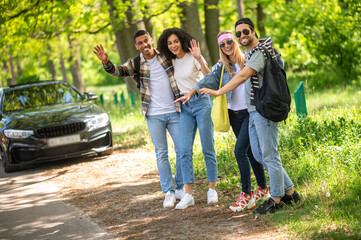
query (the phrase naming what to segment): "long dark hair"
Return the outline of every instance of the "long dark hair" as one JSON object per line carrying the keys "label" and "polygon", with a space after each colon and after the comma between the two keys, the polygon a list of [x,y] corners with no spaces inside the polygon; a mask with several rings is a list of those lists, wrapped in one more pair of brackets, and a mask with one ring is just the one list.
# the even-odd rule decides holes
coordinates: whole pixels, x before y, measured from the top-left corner
{"label": "long dark hair", "polygon": [[191,51],[188,49],[191,47],[190,43],[192,39],[194,39],[192,36],[180,28],[174,27],[172,28],[165,29],[159,38],[157,44],[157,48],[159,52],[163,55],[169,60],[175,59],[176,57],[168,48],[168,43],[167,41],[170,35],[175,34],[179,39],[181,43],[182,48],[186,53]]}

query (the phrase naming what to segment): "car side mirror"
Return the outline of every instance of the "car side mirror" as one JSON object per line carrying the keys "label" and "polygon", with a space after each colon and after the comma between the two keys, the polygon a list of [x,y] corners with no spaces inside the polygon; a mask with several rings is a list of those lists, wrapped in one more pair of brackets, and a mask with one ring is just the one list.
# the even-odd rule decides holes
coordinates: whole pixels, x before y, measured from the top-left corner
{"label": "car side mirror", "polygon": [[98,98],[97,94],[92,92],[89,92],[84,94],[86,95],[88,100],[94,100]]}

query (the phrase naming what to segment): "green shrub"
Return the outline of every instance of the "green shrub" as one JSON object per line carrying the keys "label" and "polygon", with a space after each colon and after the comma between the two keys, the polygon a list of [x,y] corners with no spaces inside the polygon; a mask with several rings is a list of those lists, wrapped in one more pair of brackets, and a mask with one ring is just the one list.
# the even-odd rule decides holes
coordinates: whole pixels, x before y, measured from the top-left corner
{"label": "green shrub", "polygon": [[[265,218],[277,227],[287,229],[287,233],[297,238],[306,239],[330,238],[337,239],[358,239],[361,234],[361,212],[359,205],[361,194],[361,144],[360,140],[361,136],[361,89],[355,85],[350,85],[344,88],[337,88],[326,90],[319,90],[306,88],[306,93],[309,115],[305,118],[297,118],[293,104],[290,115],[285,124],[279,123],[279,150],[284,167],[301,195],[301,203],[294,206],[288,207]],[[133,109],[128,102],[126,106],[114,105],[111,93],[114,87],[98,88],[94,90],[110,93],[104,107],[110,115],[114,132],[114,142],[117,146],[129,148],[152,147],[145,121],[140,111],[140,102],[137,98],[137,106]],[[241,183],[237,164],[233,151],[236,140],[232,131],[226,133],[215,133],[215,147],[217,155],[219,180],[217,186],[220,198],[220,204],[226,207],[233,203],[241,190]],[[193,159],[195,177],[205,181],[195,181],[206,184],[207,175],[206,168],[198,133],[195,140]],[[174,173],[175,157],[171,139],[169,139],[170,158]],[[298,77],[291,74],[290,85],[296,86]],[[254,176],[252,174],[252,189],[256,188],[257,184]],[[116,88],[124,90],[124,85]],[[303,80],[305,76],[299,75]]]}

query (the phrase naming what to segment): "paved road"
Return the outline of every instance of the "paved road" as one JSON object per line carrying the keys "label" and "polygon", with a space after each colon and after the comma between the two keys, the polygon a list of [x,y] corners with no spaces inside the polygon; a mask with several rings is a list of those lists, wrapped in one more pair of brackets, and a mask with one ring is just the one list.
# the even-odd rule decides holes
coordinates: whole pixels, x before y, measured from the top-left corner
{"label": "paved road", "polygon": [[95,223],[91,221],[88,217],[83,216],[80,210],[63,202],[57,192],[58,189],[53,185],[47,182],[40,170],[32,169],[6,174],[1,164],[0,166],[0,240],[61,240],[70,239],[103,240],[108,240],[115,239],[110,236]]}

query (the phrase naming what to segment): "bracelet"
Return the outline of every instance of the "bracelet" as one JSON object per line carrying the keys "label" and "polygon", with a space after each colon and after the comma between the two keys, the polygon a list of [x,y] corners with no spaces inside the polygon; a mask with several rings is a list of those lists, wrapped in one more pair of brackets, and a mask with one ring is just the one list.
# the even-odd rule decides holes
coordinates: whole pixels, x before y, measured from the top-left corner
{"label": "bracelet", "polygon": [[196,58],[197,62],[198,61],[202,58],[202,54],[199,58]]}

